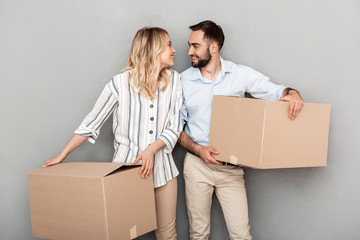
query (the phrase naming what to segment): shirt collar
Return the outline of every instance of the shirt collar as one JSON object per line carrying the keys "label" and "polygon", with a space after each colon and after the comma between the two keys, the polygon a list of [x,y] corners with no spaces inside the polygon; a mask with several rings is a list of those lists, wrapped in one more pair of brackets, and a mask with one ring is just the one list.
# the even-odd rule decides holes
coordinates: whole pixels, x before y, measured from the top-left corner
{"label": "shirt collar", "polygon": [[[220,56],[221,67],[221,71],[220,73],[222,78],[225,74],[225,73],[232,72],[232,68],[231,63],[232,62],[226,61]],[[199,80],[203,80],[203,78],[202,76],[199,68],[193,68],[192,66],[193,71],[192,75],[192,79],[190,80],[194,81]]]}

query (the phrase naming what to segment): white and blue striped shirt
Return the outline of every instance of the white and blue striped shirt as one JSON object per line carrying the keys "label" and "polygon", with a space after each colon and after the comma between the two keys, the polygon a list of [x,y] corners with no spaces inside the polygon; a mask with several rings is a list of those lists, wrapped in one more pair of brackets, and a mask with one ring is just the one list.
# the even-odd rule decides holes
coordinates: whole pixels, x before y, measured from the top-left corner
{"label": "white and blue striped shirt", "polygon": [[161,91],[163,84],[161,81],[156,93],[157,97],[152,100],[139,94],[133,92],[129,84],[129,77],[130,71],[126,71],[115,76],[105,87],[92,110],[85,118],[75,133],[84,136],[90,136],[88,140],[94,143],[100,132],[101,127],[108,117],[113,113],[113,123],[114,145],[115,150],[112,162],[133,163],[136,158],[146,147],[159,138],[165,142],[166,146],[155,153],[153,172],[154,188],[159,187],[164,185],[179,174],[171,153],[182,130],[182,123],[180,111],[182,103],[182,90],[180,78],[180,74],[172,70],[168,70],[168,73],[172,75],[171,80],[165,91]]}

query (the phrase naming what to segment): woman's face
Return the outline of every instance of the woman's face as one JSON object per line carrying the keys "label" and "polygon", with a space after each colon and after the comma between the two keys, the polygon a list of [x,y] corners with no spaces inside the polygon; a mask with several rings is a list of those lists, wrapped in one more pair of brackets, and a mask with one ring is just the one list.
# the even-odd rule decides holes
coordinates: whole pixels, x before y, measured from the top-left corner
{"label": "woman's face", "polygon": [[168,35],[166,33],[165,40],[166,45],[164,51],[160,53],[160,55],[161,69],[169,67],[174,65],[174,55],[176,52],[172,45],[172,44]]}

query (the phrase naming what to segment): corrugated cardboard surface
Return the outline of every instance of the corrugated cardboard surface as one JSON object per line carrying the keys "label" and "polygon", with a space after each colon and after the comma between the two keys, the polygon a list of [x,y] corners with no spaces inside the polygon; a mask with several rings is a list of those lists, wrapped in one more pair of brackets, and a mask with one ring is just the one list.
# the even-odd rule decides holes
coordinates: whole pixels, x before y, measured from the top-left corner
{"label": "corrugated cardboard surface", "polygon": [[266,119],[264,129],[263,152],[261,168],[279,168],[306,167],[327,166],[327,154],[330,112],[330,104],[322,104],[306,103],[298,116],[295,120],[291,120],[287,117],[289,105],[289,103],[272,101],[266,101]]}
{"label": "corrugated cardboard surface", "polygon": [[[153,184],[152,181],[141,179],[137,173],[139,168],[124,171],[119,174],[112,174],[104,179],[104,191],[106,202],[109,235],[109,239],[125,239],[131,235],[135,237],[142,235],[152,230],[156,229],[156,221],[154,221],[156,214],[153,201],[148,198],[143,196],[154,196]],[[144,180],[152,184],[143,184]],[[138,195],[130,194],[133,192],[138,192]],[[120,181],[124,184],[119,185]],[[133,170],[135,170],[135,175]],[[139,220],[140,217],[141,223]]]}
{"label": "corrugated cardboard surface", "polygon": [[330,104],[322,104],[306,103],[296,120],[289,120],[288,115],[289,103],[284,102],[242,98],[221,96],[214,96],[212,114],[209,145],[217,149],[221,153],[214,158],[222,161],[254,168],[282,168],[303,167],[326,166],[330,112]]}
{"label": "corrugated cardboard surface", "polygon": [[74,162],[70,163],[62,163],[51,167],[38,169],[28,173],[29,193],[33,236],[46,239],[130,239],[156,229],[155,205],[152,178],[144,180],[139,177],[137,167],[124,166],[118,163],[97,163]]}
{"label": "corrugated cardboard surface", "polygon": [[[92,179],[71,177],[53,176],[45,177],[41,174],[29,175],[29,189],[31,216],[33,231],[33,236],[46,239],[83,239],[80,235],[85,232],[89,232],[89,239],[106,239],[105,224],[105,214],[102,193],[102,186],[101,179]],[[88,226],[92,226],[90,230]]]}
{"label": "corrugated cardboard surface", "polygon": [[253,166],[258,166],[261,155],[261,146],[260,142],[262,141],[264,114],[264,106],[265,102],[255,102],[250,99],[244,98],[242,99],[244,104],[238,104],[238,98],[221,96],[214,96],[212,109],[212,113],[209,145],[217,149],[221,153],[215,156],[215,158],[225,162],[236,164],[240,161],[242,165]]}

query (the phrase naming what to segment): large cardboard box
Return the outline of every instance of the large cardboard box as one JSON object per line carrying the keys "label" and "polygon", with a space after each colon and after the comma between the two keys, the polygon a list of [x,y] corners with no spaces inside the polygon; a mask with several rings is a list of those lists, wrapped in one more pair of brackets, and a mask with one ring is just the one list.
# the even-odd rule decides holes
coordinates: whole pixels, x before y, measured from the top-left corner
{"label": "large cardboard box", "polygon": [[49,239],[78,240],[131,239],[156,229],[156,221],[155,204],[152,178],[142,179],[137,173],[140,168],[133,166],[127,166],[119,163],[101,162],[65,162],[51,167],[38,169],[28,173],[28,179],[32,228],[34,237]]}
{"label": "large cardboard box", "polygon": [[212,112],[209,145],[218,150],[220,154],[214,157],[218,160],[248,167],[261,169],[278,168],[312,167],[323,166],[327,166],[327,155],[330,112],[330,104],[325,104],[305,103],[302,110],[295,120],[289,120],[288,115],[289,103],[285,102],[222,96],[214,96]]}

